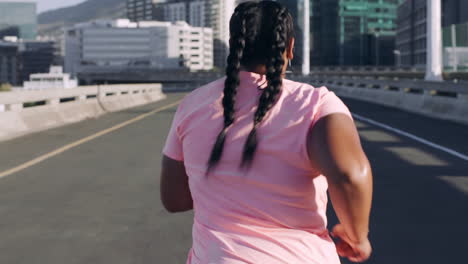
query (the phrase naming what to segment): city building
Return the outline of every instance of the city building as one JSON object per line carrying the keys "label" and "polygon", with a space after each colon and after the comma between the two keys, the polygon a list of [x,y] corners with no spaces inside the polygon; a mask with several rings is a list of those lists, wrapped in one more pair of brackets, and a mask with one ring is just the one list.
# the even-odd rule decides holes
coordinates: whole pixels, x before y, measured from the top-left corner
{"label": "city building", "polygon": [[[401,57],[401,64],[408,66],[425,67],[426,63],[426,50],[427,41],[426,36],[427,26],[426,22],[427,14],[427,0],[406,0],[398,7],[397,37],[396,48]],[[442,0],[442,24],[443,30],[444,56],[444,63],[446,67],[457,57],[454,52],[458,50],[461,54],[462,58],[466,58],[466,48],[468,45],[468,40],[463,41],[468,34],[463,28],[465,28],[462,24],[468,22],[468,1],[452,0]],[[452,25],[457,25],[461,29],[452,34]],[[454,46],[453,39],[457,39],[456,36],[459,36],[457,41],[461,45],[455,45],[455,49],[449,49]]]}
{"label": "city building", "polygon": [[189,3],[188,3],[184,1],[182,2],[171,2],[159,4],[163,11],[163,20],[166,21],[173,22],[180,21],[184,21],[188,22],[189,20],[189,7],[190,9]]}
{"label": "city building", "polygon": [[191,26],[200,27],[208,27],[207,19],[209,12],[208,14],[207,2],[198,0],[199,1],[190,1],[189,4],[189,15],[188,22]]}
{"label": "city building", "polygon": [[25,81],[29,80],[31,74],[47,72],[51,66],[57,62],[56,51],[56,42],[52,41],[39,41],[21,40],[17,43],[19,44],[18,57],[18,81],[21,83]]}
{"label": "city building", "polygon": [[18,83],[17,63],[18,51],[18,44],[16,43],[0,41],[0,84],[5,84],[7,83],[13,85],[17,85]]}
{"label": "city building", "polygon": [[427,0],[413,0],[411,1],[406,1],[398,7],[398,12],[397,33],[396,44],[396,48],[400,54],[401,58],[401,65],[408,66],[418,66],[423,67],[426,63],[426,35],[427,27],[426,23],[427,11]]}
{"label": "city building", "polygon": [[173,0],[156,4],[155,5],[155,10],[158,10],[159,17],[155,17],[155,20],[167,21],[171,22],[184,21],[190,25],[196,27],[208,27],[208,15],[210,14],[207,10],[208,4],[210,0]]}
{"label": "city building", "polygon": [[188,69],[193,71],[202,70],[211,70],[213,66],[213,34],[211,28],[192,27],[182,21],[174,23],[169,22],[151,21],[132,22],[127,19],[120,19],[112,21],[98,21],[76,25],[70,29],[66,30],[65,45],[65,71],[76,74],[87,68],[97,68],[104,69],[119,68],[144,67],[162,70],[175,70]]}
{"label": "city building", "polygon": [[[401,0],[310,0],[310,55],[310,65],[394,65],[394,50],[396,30],[396,13],[397,7]],[[304,14],[303,10],[304,0],[293,1],[285,0],[278,0],[288,7],[295,19],[296,47],[301,47],[303,42],[303,34]],[[293,63],[296,67],[302,64],[302,50],[298,48],[294,51],[297,55]]]}
{"label": "city building", "polygon": [[127,0],[126,2],[127,18],[134,22],[141,21],[150,21],[154,19],[154,13],[153,0]]}
{"label": "city building", "polygon": [[11,0],[0,0],[0,36],[2,40],[4,36],[11,34],[22,39],[35,40],[37,33],[37,26],[36,3],[33,1],[23,0],[25,1]]}
{"label": "city building", "polygon": [[208,20],[208,24],[212,27],[213,31],[214,41],[214,64],[219,70],[223,71],[226,66],[226,60],[229,53],[229,36],[230,38],[229,22],[231,17],[234,12],[235,6],[240,3],[246,1],[236,0],[209,0],[209,7],[210,5]]}
{"label": "city building", "polygon": [[393,55],[396,30],[396,9],[400,0],[369,0],[365,1],[357,0],[346,1],[342,0],[335,1],[313,0],[311,7],[311,34],[312,38],[311,53],[311,65],[394,65],[394,55]]}
{"label": "city building", "polygon": [[65,50],[65,38],[63,30],[61,30],[51,35],[41,35],[37,37],[37,40],[45,42],[51,42],[55,45],[53,45],[54,53],[54,65],[58,65],[63,66],[64,62]]}
{"label": "city building", "polygon": [[51,66],[48,73],[38,73],[30,75],[30,80],[24,82],[23,87],[26,90],[49,89],[70,89],[78,87],[78,83],[76,79],[72,79],[69,74],[63,72],[63,67],[59,66]]}
{"label": "city building", "polygon": [[155,4],[155,11],[153,12],[156,20],[169,21],[173,22],[180,21],[184,21],[192,26],[201,27],[209,27],[213,29],[214,51],[214,64],[218,69],[223,70],[226,65],[226,59],[228,54],[229,38],[229,22],[236,5],[247,0],[167,0],[157,4]]}
{"label": "city building", "polygon": [[461,24],[465,22],[468,22],[468,1],[464,0],[442,0],[442,23],[443,27],[445,27],[456,24]]}

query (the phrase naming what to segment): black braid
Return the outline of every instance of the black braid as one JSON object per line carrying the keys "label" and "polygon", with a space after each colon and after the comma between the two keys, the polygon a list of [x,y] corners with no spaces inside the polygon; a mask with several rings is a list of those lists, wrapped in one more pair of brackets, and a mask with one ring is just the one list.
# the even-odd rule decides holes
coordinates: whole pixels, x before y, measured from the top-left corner
{"label": "black braid", "polygon": [[280,94],[282,83],[282,68],[284,64],[283,55],[287,47],[288,41],[292,36],[293,32],[292,18],[288,10],[278,3],[273,1],[249,1],[241,4],[236,8],[230,22],[230,52],[227,60],[226,77],[222,103],[224,112],[224,125],[216,140],[208,162],[207,174],[217,165],[221,158],[228,129],[235,122],[235,99],[240,82],[239,75],[241,66],[250,66],[262,64],[268,68],[266,76],[268,83],[259,100],[259,105],[254,118],[254,127],[249,135],[244,148],[242,160],[242,166],[247,166],[252,162],[257,145],[257,128],[267,113],[272,107]]}
{"label": "black braid", "polygon": [[235,97],[237,93],[237,88],[240,82],[239,75],[241,63],[245,47],[245,42],[246,22],[243,16],[244,8],[237,7],[231,19],[231,23],[240,23],[240,25],[234,27],[239,30],[231,30],[230,43],[230,51],[227,60],[225,87],[223,93],[224,94],[222,102],[224,111],[224,125],[216,140],[209,160],[207,173],[218,163],[222,156],[227,130],[234,122],[235,106]]}
{"label": "black braid", "polygon": [[268,83],[267,87],[263,90],[262,94],[259,100],[259,104],[254,116],[254,121],[253,128],[250,133],[245,144],[243,154],[242,163],[241,167],[249,167],[253,161],[258,144],[257,135],[257,129],[259,124],[261,123],[268,112],[273,106],[277,100],[280,94],[282,86],[282,75],[283,67],[285,62],[283,56],[288,44],[288,30],[285,25],[288,18],[288,11],[286,8],[282,7],[275,16],[276,20],[273,24],[274,24],[271,41],[272,45],[269,55],[269,59],[266,64],[267,69],[266,78]]}

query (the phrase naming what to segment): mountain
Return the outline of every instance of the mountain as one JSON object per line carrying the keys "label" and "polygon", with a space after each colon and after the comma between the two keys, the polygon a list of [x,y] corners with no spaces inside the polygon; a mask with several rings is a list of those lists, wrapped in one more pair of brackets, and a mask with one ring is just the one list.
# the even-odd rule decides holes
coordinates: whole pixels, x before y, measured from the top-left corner
{"label": "mountain", "polygon": [[125,10],[126,0],[88,0],[84,2],[73,6],[44,12],[38,15],[39,35],[57,35],[63,27],[70,26],[77,23],[90,21],[98,19],[107,19],[122,18],[126,17]]}

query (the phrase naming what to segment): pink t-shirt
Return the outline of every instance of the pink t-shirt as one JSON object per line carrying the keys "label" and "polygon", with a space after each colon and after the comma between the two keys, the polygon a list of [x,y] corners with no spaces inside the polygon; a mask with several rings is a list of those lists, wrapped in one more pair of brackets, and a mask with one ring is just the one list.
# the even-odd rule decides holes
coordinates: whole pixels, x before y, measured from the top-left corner
{"label": "pink t-shirt", "polygon": [[326,230],[327,179],[311,166],[306,147],[306,138],[309,130],[321,117],[334,113],[342,113],[351,116],[349,110],[337,96],[324,87],[315,88],[307,84],[284,80],[280,98],[264,119],[258,129],[258,147],[252,167],[247,171],[239,169],[244,144],[253,124],[253,116],[266,78],[262,75],[242,71],[235,106],[235,123],[228,130],[222,158],[217,167],[206,177],[207,162],[217,136],[223,126],[223,112],[222,103],[224,78],[213,82],[194,91],[183,99],[176,113],[163,153],[170,158],[184,162],[194,203],[193,245],[187,263],[192,264],[284,263],[305,264],[333,264],[340,263],[335,247]]}

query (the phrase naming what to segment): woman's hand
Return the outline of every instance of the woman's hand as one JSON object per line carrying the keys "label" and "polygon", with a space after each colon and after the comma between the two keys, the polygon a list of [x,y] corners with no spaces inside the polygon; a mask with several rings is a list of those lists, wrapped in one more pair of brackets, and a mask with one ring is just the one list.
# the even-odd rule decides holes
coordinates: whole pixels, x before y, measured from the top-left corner
{"label": "woman's hand", "polygon": [[370,242],[367,238],[363,240],[358,242],[354,242],[350,240],[350,239],[346,233],[343,225],[337,224],[333,229],[331,233],[332,237],[334,237],[336,241],[335,244],[336,244],[337,252],[340,256],[348,259],[353,262],[363,262],[367,260],[371,255],[372,249]]}

